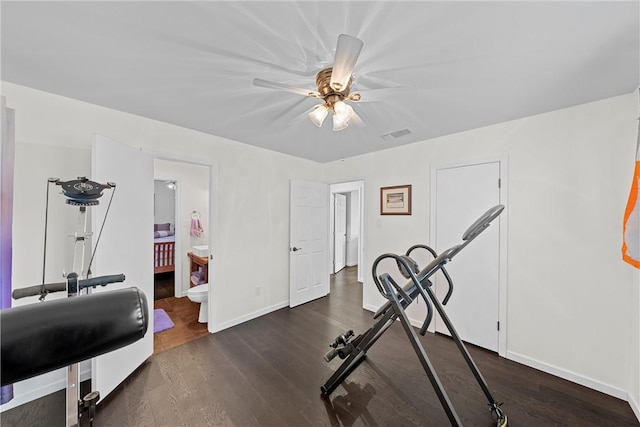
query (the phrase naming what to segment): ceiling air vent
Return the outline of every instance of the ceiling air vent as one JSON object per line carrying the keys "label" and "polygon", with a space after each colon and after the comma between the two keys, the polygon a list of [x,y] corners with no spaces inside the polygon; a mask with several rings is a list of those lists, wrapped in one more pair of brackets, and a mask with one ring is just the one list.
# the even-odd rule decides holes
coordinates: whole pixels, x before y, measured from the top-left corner
{"label": "ceiling air vent", "polygon": [[385,140],[397,139],[413,133],[411,129],[407,128],[399,130],[398,130],[382,135],[382,138]]}

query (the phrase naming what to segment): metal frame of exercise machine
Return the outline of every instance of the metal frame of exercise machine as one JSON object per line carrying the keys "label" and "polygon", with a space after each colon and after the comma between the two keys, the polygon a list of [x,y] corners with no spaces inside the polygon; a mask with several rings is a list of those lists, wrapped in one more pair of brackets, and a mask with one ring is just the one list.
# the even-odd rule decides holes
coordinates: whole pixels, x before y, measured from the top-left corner
{"label": "metal frame of exercise machine", "polygon": [[[105,184],[101,184],[91,181],[85,177],[78,177],[77,180],[62,181],[57,178],[49,178],[47,182],[43,254],[42,284],[14,290],[12,295],[14,299],[30,296],[39,295],[42,302],[48,293],[66,290],[69,298],[80,296],[83,292],[88,295],[90,288],[94,288],[99,285],[104,286],[110,283],[122,282],[126,279],[123,274],[112,275],[89,278],[91,274],[91,266],[104,224],[106,220],[106,214],[91,257],[88,264],[85,261],[87,239],[93,234],[88,229],[87,207],[96,206],[105,189],[113,189],[107,210],[107,214],[115,193],[116,184],[111,182]],[[49,195],[49,190],[52,183],[62,187],[62,193],[66,198],[66,204],[79,207],[76,231],[72,236],[74,241],[72,272],[65,274],[66,282],[45,284]],[[80,390],[79,377],[79,363],[72,363],[67,370],[66,395],[66,427],[78,426],[83,412],[87,410],[91,422],[95,413],[95,407],[100,397],[97,391],[91,392],[81,399],[79,397]]]}
{"label": "metal frame of exercise machine", "polygon": [[[426,303],[427,313],[420,331],[421,336],[425,334],[432,318],[434,306],[448,329],[452,338],[486,397],[492,414],[496,417],[496,426],[502,427],[507,425],[507,417],[490,392],[487,384],[442,306],[447,303],[453,292],[453,282],[444,267],[450,260],[489,226],[492,221],[502,213],[504,205],[497,205],[487,211],[466,230],[462,237],[463,243],[447,249],[439,255],[427,245],[415,245],[408,250],[405,255],[383,254],[375,260],[372,269],[374,281],[380,293],[388,300],[374,315],[374,319],[379,319],[367,331],[352,339],[354,331],[349,331],[337,337],[324,357],[327,363],[337,356],[344,360],[342,364],[321,388],[322,395],[329,395],[350,375],[365,358],[368,350],[396,320],[400,321],[423,368],[452,426],[462,426],[461,421],[452,404],[427,354],[407,316],[405,310],[416,298],[421,297]],[[378,274],[377,267],[383,259],[394,259],[402,275],[409,280],[405,286],[398,285],[388,273]],[[449,285],[448,292],[441,303],[435,295],[430,278],[439,270],[443,273]],[[413,251],[419,248],[428,250],[435,258],[421,270],[410,256]]]}

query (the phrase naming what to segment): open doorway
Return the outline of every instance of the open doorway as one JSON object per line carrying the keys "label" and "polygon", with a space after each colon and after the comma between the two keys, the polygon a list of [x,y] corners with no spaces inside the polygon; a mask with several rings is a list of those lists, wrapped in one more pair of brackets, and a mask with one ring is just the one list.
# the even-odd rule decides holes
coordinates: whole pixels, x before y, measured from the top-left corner
{"label": "open doorway", "polygon": [[[198,285],[208,285],[208,276],[203,275],[201,265],[208,267],[211,230],[210,219],[210,194],[211,170],[210,166],[188,162],[155,158],[154,163],[155,194],[154,207],[154,236],[157,228],[169,228],[167,233],[174,236],[173,261],[173,271],[155,273],[154,306],[154,315],[159,309],[163,312],[157,314],[167,328],[162,330],[154,331],[154,352],[160,352],[183,344],[208,334],[208,323],[201,320],[200,313],[202,306],[208,312],[208,300],[203,304],[202,294],[195,298],[189,290]],[[153,263],[157,264],[158,253],[156,249]],[[173,289],[168,291],[168,284],[173,279]],[[193,263],[195,258],[200,265]],[[158,271],[155,265],[153,271]]]}
{"label": "open doorway", "polygon": [[177,296],[176,291],[180,286],[176,287],[176,262],[175,240],[180,238],[179,231],[176,227],[176,194],[178,182],[173,179],[154,179],[154,300]]}
{"label": "open doorway", "polygon": [[364,191],[364,180],[330,184],[330,245],[331,249],[330,260],[330,271],[332,275],[344,267],[357,268],[357,281],[363,283],[363,275],[362,262],[364,258],[364,217],[363,213]]}

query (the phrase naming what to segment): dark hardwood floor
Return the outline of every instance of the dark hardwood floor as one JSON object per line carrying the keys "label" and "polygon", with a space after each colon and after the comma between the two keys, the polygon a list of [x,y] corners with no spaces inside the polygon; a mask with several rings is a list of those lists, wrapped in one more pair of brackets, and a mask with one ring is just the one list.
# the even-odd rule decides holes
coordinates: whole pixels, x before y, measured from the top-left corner
{"label": "dark hardwood floor", "polygon": [[[320,387],[340,364],[339,358],[328,364],[322,358],[332,340],[349,328],[360,333],[372,324],[372,314],[362,309],[361,286],[355,280],[355,268],[347,268],[335,276],[329,296],[292,309],[285,308],[245,323],[154,355],[99,406],[94,426],[333,426],[448,426],[448,421],[399,323],[394,324],[369,351],[367,358],[328,399],[321,396]],[[496,399],[501,402],[512,426],[640,426],[628,403],[502,358],[490,352],[471,346],[470,351]],[[494,426],[485,398],[452,341],[444,336],[429,334],[420,338],[464,424],[468,426]],[[40,419],[53,420],[37,403],[29,404]],[[2,425],[38,425],[33,423],[11,424],[14,419],[26,421],[28,417],[8,418],[2,413]],[[40,425],[64,425],[45,423]]]}
{"label": "dark hardwood floor", "polygon": [[175,296],[175,287],[174,272],[166,272],[162,273],[154,274],[154,300],[158,300]]}
{"label": "dark hardwood floor", "polygon": [[208,334],[207,323],[198,323],[200,304],[191,301],[186,297],[176,298],[174,295],[174,272],[156,274],[154,282],[154,309],[163,308],[175,325],[173,328],[163,331],[154,334],[154,354],[163,351],[176,347]]}

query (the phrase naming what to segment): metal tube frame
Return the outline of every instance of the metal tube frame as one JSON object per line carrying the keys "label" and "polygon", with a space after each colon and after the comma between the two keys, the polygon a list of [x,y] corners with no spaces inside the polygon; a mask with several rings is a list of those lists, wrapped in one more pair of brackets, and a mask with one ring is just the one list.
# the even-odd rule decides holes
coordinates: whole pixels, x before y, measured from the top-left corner
{"label": "metal tube frame", "polygon": [[[74,237],[73,273],[67,274],[68,284],[68,297],[71,298],[79,296],[81,291],[77,281],[78,279],[82,278],[85,260],[86,238],[91,235],[87,231],[88,225],[86,207],[80,205],[78,220]],[[79,425],[80,388],[79,375],[79,362],[71,365],[67,367],[66,412],[66,427],[75,427]]]}
{"label": "metal tube frame", "polygon": [[[432,302],[450,333],[452,338],[487,399],[491,412],[496,414],[498,426],[506,426],[507,418],[493,397],[485,380],[446,313],[442,304],[437,298],[431,288],[430,277],[440,270],[444,273],[452,290],[452,282],[444,267],[450,258],[436,259],[416,275],[404,258],[393,254],[385,254],[374,261],[374,278],[379,289],[388,301],[376,314],[374,318],[380,317],[378,321],[366,332],[353,341],[358,342],[354,350],[326,383],[320,388],[323,394],[328,395],[337,388],[366,357],[366,352],[393,323],[397,319],[399,319],[447,415],[452,426],[458,426],[462,424],[419,339],[408,319],[405,309],[416,297],[421,296],[427,305]],[[379,260],[388,257],[392,257],[402,264],[410,275],[410,281],[402,288],[395,283],[387,273],[377,277],[375,269]],[[418,245],[434,254],[432,249],[423,245]],[[425,324],[420,333],[425,334],[427,324]],[[408,253],[415,248],[413,246]]]}

